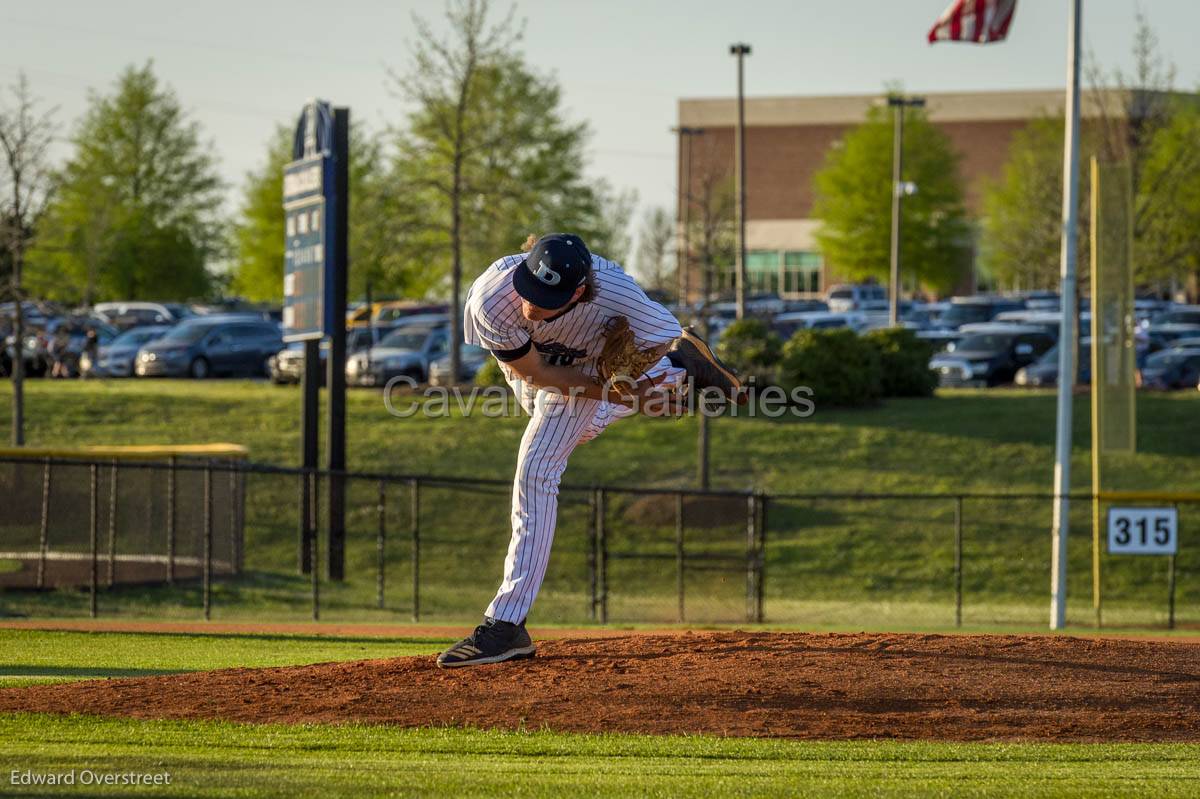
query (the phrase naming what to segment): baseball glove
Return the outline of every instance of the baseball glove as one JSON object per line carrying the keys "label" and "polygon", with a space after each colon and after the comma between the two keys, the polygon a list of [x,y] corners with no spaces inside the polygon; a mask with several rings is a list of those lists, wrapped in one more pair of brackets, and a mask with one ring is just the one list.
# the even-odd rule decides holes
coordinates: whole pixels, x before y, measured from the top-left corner
{"label": "baseball glove", "polygon": [[638,381],[649,367],[658,361],[662,356],[661,347],[639,349],[628,320],[625,316],[618,315],[611,318],[605,323],[604,344],[602,350],[597,359],[597,368],[601,377],[605,384],[612,385],[618,382],[633,383]]}

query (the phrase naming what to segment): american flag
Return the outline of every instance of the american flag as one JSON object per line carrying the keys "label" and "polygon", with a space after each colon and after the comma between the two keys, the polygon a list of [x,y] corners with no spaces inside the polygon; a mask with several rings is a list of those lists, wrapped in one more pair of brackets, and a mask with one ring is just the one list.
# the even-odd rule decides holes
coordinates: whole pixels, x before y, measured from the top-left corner
{"label": "american flag", "polygon": [[957,41],[987,43],[1005,39],[1015,10],[1016,0],[954,0],[929,31],[928,40],[931,44],[940,41]]}

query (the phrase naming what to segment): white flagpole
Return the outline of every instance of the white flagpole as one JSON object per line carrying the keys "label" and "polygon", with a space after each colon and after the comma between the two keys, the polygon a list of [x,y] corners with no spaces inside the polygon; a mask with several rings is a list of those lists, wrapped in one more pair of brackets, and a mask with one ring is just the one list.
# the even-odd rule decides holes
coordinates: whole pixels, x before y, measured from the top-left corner
{"label": "white flagpole", "polygon": [[1079,163],[1078,150],[1079,128],[1079,52],[1082,0],[1068,0],[1071,8],[1068,33],[1068,77],[1066,98],[1061,260],[1061,294],[1062,316],[1058,349],[1059,355],[1056,454],[1054,477],[1054,507],[1052,529],[1052,561],[1050,629],[1062,629],[1066,623],[1067,549],[1069,521],[1070,461],[1072,437],[1072,397],[1076,371],[1075,358],[1077,327],[1076,286],[1076,217]]}

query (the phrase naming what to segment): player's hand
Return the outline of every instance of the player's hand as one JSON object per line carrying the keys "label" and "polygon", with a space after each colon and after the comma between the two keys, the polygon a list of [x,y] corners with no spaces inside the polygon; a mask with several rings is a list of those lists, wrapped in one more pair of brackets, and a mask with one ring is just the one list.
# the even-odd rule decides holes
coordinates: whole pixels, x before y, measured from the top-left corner
{"label": "player's hand", "polygon": [[612,401],[617,402],[649,416],[678,416],[684,406],[683,397],[673,388],[668,388],[661,385],[667,376],[665,373],[654,377],[646,377],[635,384],[627,380],[614,380],[609,388]]}

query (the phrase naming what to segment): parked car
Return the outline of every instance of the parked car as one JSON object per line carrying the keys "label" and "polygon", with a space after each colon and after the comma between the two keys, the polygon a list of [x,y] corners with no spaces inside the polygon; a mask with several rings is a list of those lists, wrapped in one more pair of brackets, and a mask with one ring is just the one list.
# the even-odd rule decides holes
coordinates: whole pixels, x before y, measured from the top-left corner
{"label": "parked car", "polygon": [[430,365],[428,373],[428,382],[432,385],[447,386],[457,382],[468,383],[474,380],[475,376],[491,355],[486,349],[473,345],[463,344],[460,353],[460,368],[458,381],[452,380],[450,374],[450,356],[447,354],[433,361]]}
{"label": "parked car", "polygon": [[823,300],[817,299],[788,299],[783,301],[783,307],[781,313],[817,312],[830,310],[828,303]]}
{"label": "parked car", "polygon": [[[1036,362],[1020,369],[1015,373],[1014,382],[1017,386],[1039,387],[1051,387],[1057,385],[1059,365],[1058,360],[1059,356],[1057,343],[1045,352]],[[1077,380],[1079,384],[1090,384],[1091,348],[1091,338],[1084,338],[1079,341],[1078,353],[1076,358]]]}
{"label": "parked car", "polygon": [[[1003,323],[1037,327],[1049,334],[1057,341],[1061,330],[1062,318],[1062,313],[1057,311],[1018,310],[1001,312],[994,317],[992,323]],[[1083,311],[1077,315],[1077,337],[1081,338],[1090,334],[1091,311]]]}
{"label": "parked car", "polygon": [[448,342],[448,319],[443,313],[410,317],[404,324],[399,325],[372,348],[355,354],[347,359],[347,384],[369,386],[385,384],[394,377],[407,376],[419,382],[426,382],[430,363],[445,354]]}
{"label": "parked car", "polygon": [[[303,377],[304,361],[304,342],[291,342],[268,360],[268,375],[275,384],[300,383]],[[346,347],[347,357],[364,350],[376,343],[392,330],[394,326],[384,325],[377,325],[370,327],[348,328],[346,335]],[[321,384],[325,384],[329,343],[326,339],[321,342],[319,349]]]}
{"label": "parked car", "polygon": [[1200,305],[1173,305],[1150,318],[1149,327],[1180,324],[1185,325],[1200,325]]}
{"label": "parked car", "polygon": [[830,287],[826,293],[825,300],[830,311],[839,312],[874,310],[888,310],[888,295],[886,290],[883,286],[875,284],[840,284]]}
{"label": "parked car", "polygon": [[1144,329],[1149,340],[1156,343],[1162,348],[1169,347],[1177,340],[1200,336],[1200,324],[1173,322],[1153,324]]}
{"label": "parked car", "polygon": [[134,364],[138,352],[141,347],[163,336],[172,328],[168,325],[150,325],[134,327],[118,335],[109,342],[99,347],[96,362],[91,364],[89,357],[82,356],[80,362],[82,373],[99,377],[132,377],[134,373]]}
{"label": "parked car", "polygon": [[[267,367],[268,375],[272,382],[278,385],[301,383],[303,377],[305,341],[287,343],[281,350],[269,358]],[[326,385],[327,359],[329,348],[328,341],[322,341],[318,349],[320,364],[319,370],[320,378],[320,385]]]}
{"label": "parked car", "polygon": [[[24,375],[31,377],[38,377],[45,373],[47,366],[41,354],[41,344],[39,340],[39,331],[35,329],[30,333],[27,329],[21,349],[24,363]],[[15,357],[16,349],[15,334],[10,331],[4,337],[5,346],[1,366],[3,366],[5,374],[11,374]]]}
{"label": "parked car", "polygon": [[771,329],[785,340],[789,339],[800,329],[826,329],[848,327],[856,331],[866,327],[866,319],[863,314],[854,312],[802,312],[777,314],[771,322]]}
{"label": "parked car", "polygon": [[1054,339],[1039,328],[1002,324],[978,324],[962,330],[964,337],[930,360],[930,369],[937,373],[941,386],[994,386],[1012,381],[1018,369],[1032,364],[1054,345]]}
{"label": "parked car", "polygon": [[372,319],[377,323],[393,324],[411,317],[433,314],[446,314],[450,310],[446,304],[429,303],[412,300],[395,300],[372,303],[369,308],[364,304],[347,314],[347,324],[351,329],[367,326]]}
{"label": "parked car", "polygon": [[1141,388],[1164,390],[1195,387],[1200,381],[1200,348],[1194,349],[1172,348],[1160,351],[1149,356],[1144,365],[1138,372],[1138,384]]}
{"label": "parked car", "polygon": [[1189,349],[1200,348],[1200,335],[1176,339],[1170,343],[1168,348]]}
{"label": "parked car", "polygon": [[1134,300],[1134,311],[1136,320],[1140,324],[1146,324],[1152,318],[1167,309],[1170,304],[1158,298],[1150,297],[1139,297]]}
{"label": "parked car", "polygon": [[1061,311],[1061,296],[1057,291],[1045,290],[1032,290],[1013,293],[1012,298],[1023,303],[1025,308],[1032,311]]}
{"label": "parked car", "polygon": [[103,302],[92,306],[92,313],[103,320],[123,330],[138,326],[159,325],[172,325],[195,315],[187,306],[181,303],[125,302]]}
{"label": "parked car", "polygon": [[1022,310],[1024,306],[1022,301],[1017,299],[980,295],[982,296],[955,297],[951,299],[950,305],[939,318],[937,323],[940,328],[957,329],[963,325],[989,322],[999,314],[1008,311]]}
{"label": "parked car", "polygon": [[950,345],[955,343],[963,338],[963,334],[956,330],[936,329],[918,330],[915,335],[920,340],[927,342],[934,354],[945,351]]}
{"label": "parked car", "polygon": [[949,302],[919,303],[913,303],[900,305],[900,320],[915,329],[920,330],[928,330],[936,327],[940,318],[950,306]]}
{"label": "parked car", "polygon": [[135,363],[135,375],[144,377],[155,376],[206,378],[216,375],[266,375],[268,370],[268,359],[283,347],[279,325],[258,315],[238,314],[215,314],[188,319],[173,328],[161,338],[143,346],[139,351]]}

